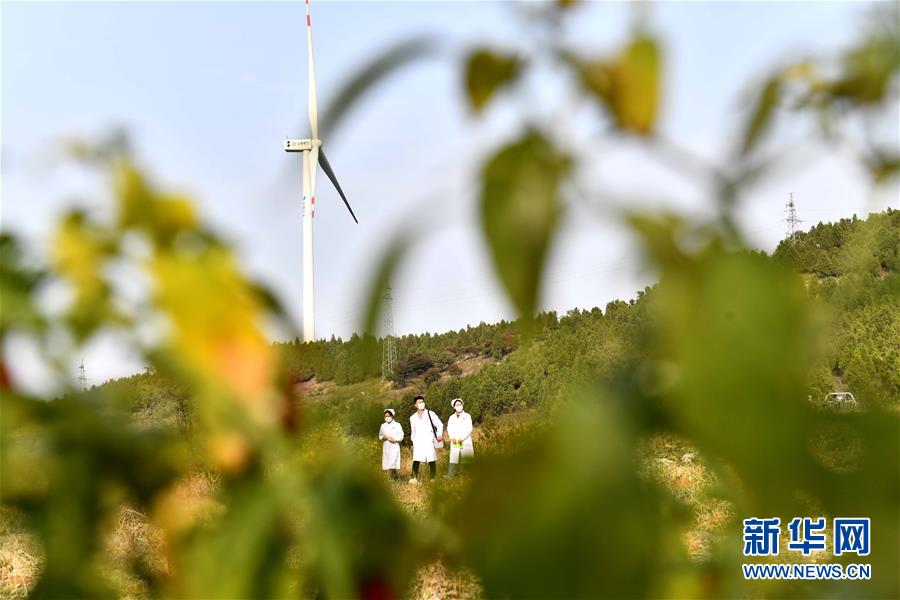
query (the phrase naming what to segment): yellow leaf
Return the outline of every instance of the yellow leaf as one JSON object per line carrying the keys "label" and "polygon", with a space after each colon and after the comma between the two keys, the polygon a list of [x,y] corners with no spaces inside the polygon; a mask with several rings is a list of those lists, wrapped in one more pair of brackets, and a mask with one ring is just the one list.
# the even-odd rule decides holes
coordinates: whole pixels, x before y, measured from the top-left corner
{"label": "yellow leaf", "polygon": [[224,388],[240,399],[258,422],[275,423],[279,415],[279,400],[271,388],[275,363],[272,348],[260,328],[262,313],[260,301],[238,272],[230,255],[225,250],[213,248],[197,256],[165,251],[159,253],[153,261],[151,269],[155,279],[157,305],[169,318],[173,326],[171,341],[172,351],[180,366],[190,372],[199,383],[210,390]]}
{"label": "yellow leaf", "polygon": [[141,229],[158,241],[166,243],[172,240],[181,231],[197,229],[199,221],[192,203],[188,198],[177,195],[160,195],[134,166],[126,162],[121,162],[115,170],[115,189],[119,204],[119,223],[121,227]]}
{"label": "yellow leaf", "polygon": [[51,260],[53,267],[72,287],[74,294],[74,301],[70,314],[75,330],[79,337],[86,337],[106,317],[113,316],[108,302],[109,294],[109,287],[103,276],[105,262],[113,247],[112,243],[106,233],[88,222],[82,213],[75,212],[68,215],[62,222],[56,231],[52,241]]}
{"label": "yellow leaf", "polygon": [[661,89],[661,55],[659,46],[655,39],[646,34],[637,34],[615,59],[583,60],[569,53],[561,53],[559,58],[574,68],[583,88],[597,99],[606,110],[619,128],[642,135],[648,135],[653,132],[659,109]]}
{"label": "yellow leaf", "polygon": [[638,35],[632,41],[619,58],[613,69],[613,110],[618,125],[622,128],[643,135],[652,133],[658,113],[660,91],[660,51],[655,39],[645,35]]}

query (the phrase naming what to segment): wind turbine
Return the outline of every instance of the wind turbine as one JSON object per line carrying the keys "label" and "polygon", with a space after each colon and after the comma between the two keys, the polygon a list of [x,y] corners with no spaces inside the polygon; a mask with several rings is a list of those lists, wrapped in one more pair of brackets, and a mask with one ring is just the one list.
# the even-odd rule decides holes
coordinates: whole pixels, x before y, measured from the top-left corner
{"label": "wind turbine", "polygon": [[303,300],[302,319],[303,341],[308,342],[315,340],[314,298],[313,223],[315,211],[315,187],[317,167],[320,166],[336,189],[355,222],[358,221],[325,155],[321,141],[318,136],[318,123],[315,76],[309,5],[309,0],[306,0],[308,71],[308,105],[311,137],[307,139],[284,139],[284,148],[286,152],[302,152],[302,182],[303,198],[302,231],[303,248],[302,267]]}

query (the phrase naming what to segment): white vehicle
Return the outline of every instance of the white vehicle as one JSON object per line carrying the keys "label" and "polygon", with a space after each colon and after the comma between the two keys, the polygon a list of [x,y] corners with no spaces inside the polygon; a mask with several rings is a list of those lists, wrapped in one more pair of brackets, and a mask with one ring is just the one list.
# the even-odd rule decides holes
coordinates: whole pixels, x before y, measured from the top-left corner
{"label": "white vehicle", "polygon": [[833,392],[827,394],[824,401],[825,406],[833,408],[857,408],[858,404],[854,396],[851,392]]}

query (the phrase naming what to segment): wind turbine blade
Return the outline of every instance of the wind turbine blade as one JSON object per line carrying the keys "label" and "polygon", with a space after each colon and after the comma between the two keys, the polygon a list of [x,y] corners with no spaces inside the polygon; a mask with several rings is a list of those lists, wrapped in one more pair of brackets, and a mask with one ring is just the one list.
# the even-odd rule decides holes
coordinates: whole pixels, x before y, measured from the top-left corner
{"label": "wind turbine blade", "polygon": [[335,187],[355,222],[358,224],[358,221],[342,189],[330,164],[328,161],[322,148],[319,148],[319,163],[327,176]]}
{"label": "wind turbine blade", "polygon": [[308,45],[308,101],[311,136],[312,140],[318,140],[318,123],[317,100],[315,74],[313,54],[309,0],[306,0],[307,31]]}

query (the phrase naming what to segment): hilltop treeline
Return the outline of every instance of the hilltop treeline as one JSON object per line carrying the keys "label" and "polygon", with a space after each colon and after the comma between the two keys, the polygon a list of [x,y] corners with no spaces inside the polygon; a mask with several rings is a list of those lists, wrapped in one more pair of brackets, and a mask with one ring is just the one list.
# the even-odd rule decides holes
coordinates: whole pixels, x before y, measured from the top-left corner
{"label": "hilltop treeline", "polygon": [[[553,403],[572,382],[589,377],[609,380],[645,360],[641,342],[651,311],[655,287],[639,291],[635,300],[609,302],[604,309],[572,310],[560,318],[554,311],[538,314],[530,343],[524,344],[520,321],[504,321],[436,334],[407,335],[397,338],[398,362],[391,377],[392,387],[405,390],[407,396],[425,392],[434,411],[448,414],[450,398],[464,397],[468,410],[479,422],[488,417]],[[889,210],[863,219],[844,219],[836,223],[822,223],[779,244],[771,258],[804,275],[809,293],[820,301],[823,311],[832,321],[828,342],[809,379],[809,398],[819,402],[828,392],[850,390],[863,402],[900,404],[900,274],[900,211]],[[277,344],[288,384],[314,380],[346,386],[382,376],[382,338],[354,335],[348,340],[334,338],[306,344],[297,341]],[[117,380],[100,387],[119,391],[126,386],[135,400],[135,411],[180,424],[189,424],[189,392],[153,372]],[[474,373],[464,373],[458,365],[468,359],[477,359]],[[342,396],[342,406],[353,400]]]}
{"label": "hilltop treeline", "polygon": [[[855,215],[849,219],[842,219],[833,223],[819,223],[807,231],[796,232],[793,237],[780,242],[773,255],[775,259],[802,273],[813,274],[821,278],[841,276],[846,271],[858,271],[861,266],[871,269],[871,274],[876,275],[882,272],[896,272],[900,263],[900,245],[897,238],[897,232],[900,227],[900,211],[889,209],[882,213],[873,214],[863,221]],[[853,255],[847,255],[851,245],[869,253],[865,264],[853,259]]]}
{"label": "hilltop treeline", "polygon": [[[500,359],[517,349],[520,342],[521,326],[518,321],[501,321],[494,324],[481,323],[477,326],[436,334],[427,333],[406,335],[395,338],[398,362],[390,376],[396,385],[403,386],[419,375],[430,381],[434,381],[444,372],[456,373],[452,366],[462,357],[479,357]],[[292,379],[301,382],[316,378],[317,382],[332,381],[340,385],[357,383],[371,377],[382,377],[382,339],[369,335],[354,334],[347,340],[333,338],[304,344],[298,340],[277,345]],[[534,335],[540,340],[560,325],[556,312],[545,312],[537,316]]]}

